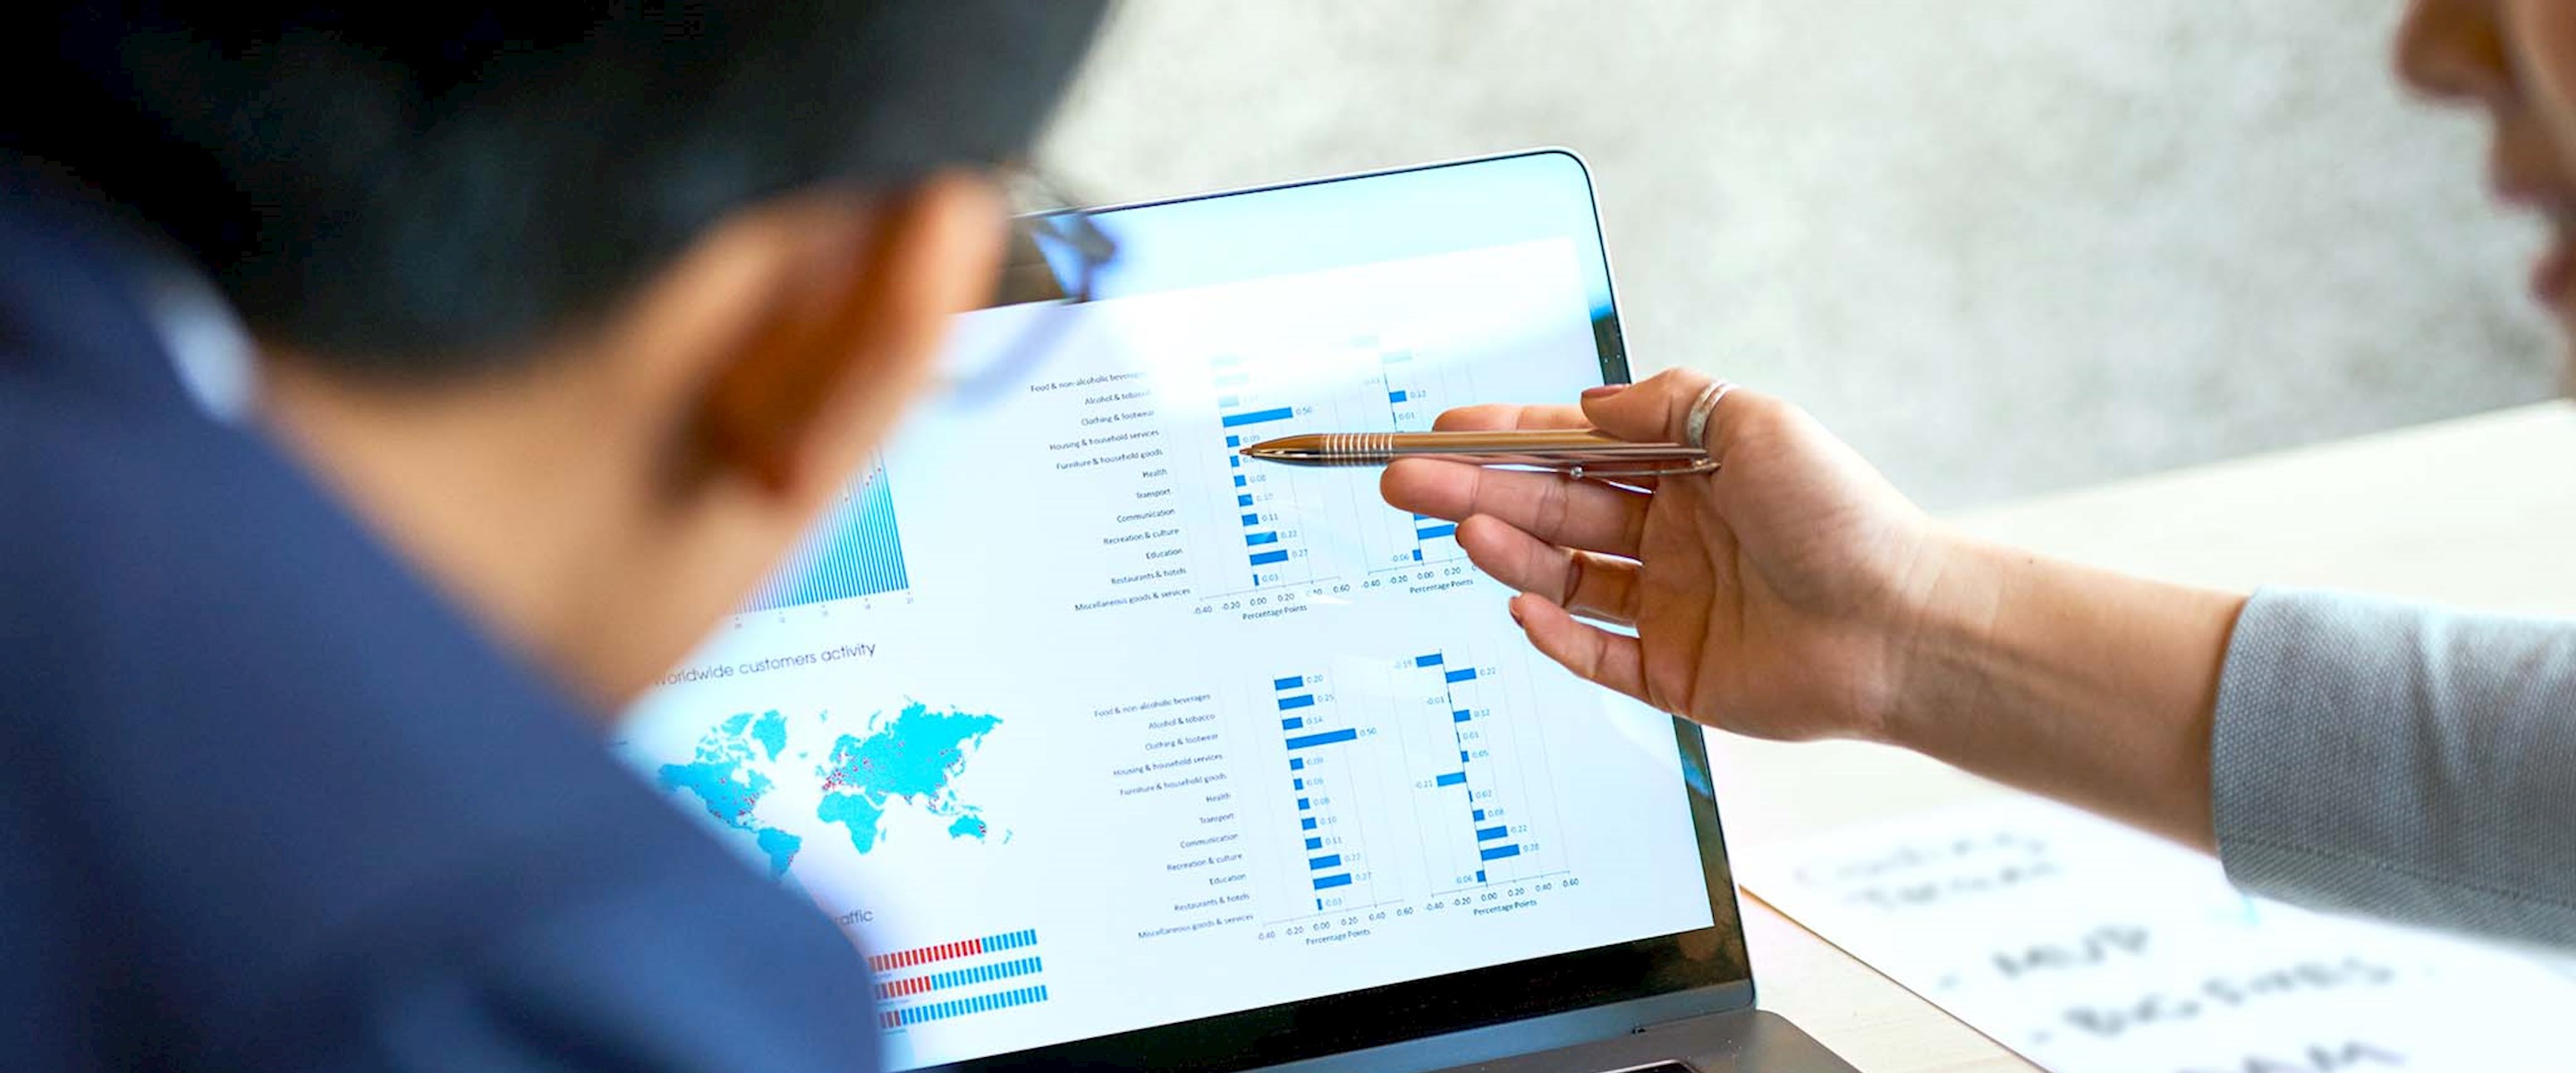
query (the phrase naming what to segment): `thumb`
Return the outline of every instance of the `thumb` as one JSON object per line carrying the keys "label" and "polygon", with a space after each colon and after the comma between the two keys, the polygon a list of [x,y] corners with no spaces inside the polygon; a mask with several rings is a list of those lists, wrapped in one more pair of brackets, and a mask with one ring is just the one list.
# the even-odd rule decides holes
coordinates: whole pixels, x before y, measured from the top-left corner
{"label": "thumb", "polygon": [[1686,369],[1671,369],[1620,390],[1593,389],[1581,400],[1581,409],[1595,427],[1624,440],[1643,442],[1683,442],[1689,408],[1713,380],[1709,375]]}

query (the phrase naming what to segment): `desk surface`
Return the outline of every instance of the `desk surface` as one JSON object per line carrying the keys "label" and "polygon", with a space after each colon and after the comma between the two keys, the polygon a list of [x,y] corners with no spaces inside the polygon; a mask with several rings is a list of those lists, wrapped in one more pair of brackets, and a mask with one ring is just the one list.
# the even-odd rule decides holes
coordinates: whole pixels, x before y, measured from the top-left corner
{"label": "desk surface", "polygon": [[[2062,557],[2185,583],[2242,590],[2268,584],[2351,588],[2501,611],[2576,614],[2576,571],[2566,563],[2566,542],[2576,529],[2576,404],[2549,403],[2117,484],[1959,516],[1953,521],[1972,533]],[[2032,1066],[1747,895],[1744,910],[1760,1005],[1781,1013],[1867,1072],[2029,1070]],[[1729,842],[1753,844],[1998,792],[1991,784],[1908,753],[1857,743],[1787,745],[1712,735],[1712,756]]]}

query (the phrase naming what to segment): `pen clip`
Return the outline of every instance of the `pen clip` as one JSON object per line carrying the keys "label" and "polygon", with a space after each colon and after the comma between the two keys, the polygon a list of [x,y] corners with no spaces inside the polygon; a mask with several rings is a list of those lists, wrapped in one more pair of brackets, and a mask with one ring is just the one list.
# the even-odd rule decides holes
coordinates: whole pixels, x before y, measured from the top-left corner
{"label": "pen clip", "polygon": [[1668,465],[1634,465],[1623,468],[1604,469],[1580,460],[1531,457],[1523,460],[1461,459],[1488,468],[1557,473],[1571,480],[1668,477],[1715,473],[1722,468],[1715,458],[1679,459]]}
{"label": "pen clip", "polygon": [[1571,480],[1601,479],[1625,477],[1668,477],[1715,473],[1723,467],[1715,458],[1702,458],[1695,461],[1687,461],[1677,465],[1661,467],[1646,467],[1618,470],[1601,470],[1588,467],[1580,463],[1556,468]]}
{"label": "pen clip", "polygon": [[1485,467],[1558,473],[1574,480],[1601,478],[1652,478],[1715,473],[1721,467],[1704,449],[1677,443],[1647,443],[1610,440],[1596,431],[1548,436],[1505,451],[1424,452]]}

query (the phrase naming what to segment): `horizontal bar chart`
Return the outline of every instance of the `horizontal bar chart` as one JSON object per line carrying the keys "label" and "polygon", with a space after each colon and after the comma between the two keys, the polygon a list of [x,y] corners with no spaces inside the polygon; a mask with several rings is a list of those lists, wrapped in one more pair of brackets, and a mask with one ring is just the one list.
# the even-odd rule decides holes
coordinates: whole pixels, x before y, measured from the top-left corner
{"label": "horizontal bar chart", "polygon": [[878,997],[882,1000],[901,998],[954,987],[967,986],[1034,974],[1042,971],[1041,958],[1031,957],[1015,960],[882,982],[878,988]]}
{"label": "horizontal bar chart", "polygon": [[870,969],[880,973],[920,965],[1031,946],[1038,940],[1034,928],[1018,931],[921,947],[889,954],[873,956],[869,959]]}
{"label": "horizontal bar chart", "polygon": [[1043,984],[1009,991],[931,1003],[885,1011],[880,1015],[881,1027],[890,1030],[965,1015],[1028,1005],[1047,1000],[1047,989]]}

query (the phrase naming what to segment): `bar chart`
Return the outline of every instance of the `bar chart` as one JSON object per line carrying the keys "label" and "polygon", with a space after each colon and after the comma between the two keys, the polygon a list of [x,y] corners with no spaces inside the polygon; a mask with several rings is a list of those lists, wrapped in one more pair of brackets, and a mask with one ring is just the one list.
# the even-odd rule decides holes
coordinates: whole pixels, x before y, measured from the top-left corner
{"label": "bar chart", "polygon": [[1284,780],[1294,805],[1296,858],[1303,861],[1304,891],[1318,913],[1372,902],[1376,894],[1376,879],[1366,848],[1363,740],[1377,737],[1378,727],[1354,723],[1344,715],[1325,674],[1278,677],[1270,685],[1287,756]]}
{"label": "bar chart", "polygon": [[1239,559],[1224,565],[1254,589],[1296,585],[1332,577],[1407,569],[1461,558],[1450,522],[1393,510],[1378,499],[1371,471],[1247,465],[1238,450],[1266,439],[1301,431],[1386,432],[1427,430],[1442,409],[1477,399],[1470,370],[1459,362],[1435,360],[1412,346],[1367,335],[1284,348],[1294,353],[1223,353],[1208,359],[1225,461],[1223,494],[1233,529],[1240,533]]}
{"label": "bar chart", "polygon": [[[935,944],[869,958],[870,968],[880,975],[877,991],[880,1002],[890,1004],[879,1012],[880,1028],[889,1031],[940,1020],[1030,1005],[1048,1000],[1046,984],[1034,981],[1044,970],[1042,959],[1033,953],[1004,953],[1033,950],[1039,939],[1034,928]],[[934,996],[900,1005],[891,1004],[923,996]],[[931,966],[942,966],[928,971],[915,971]]]}
{"label": "bar chart", "polygon": [[1432,714],[1411,741],[1431,760],[1427,770],[1418,770],[1415,786],[1430,820],[1436,874],[1453,887],[1481,884],[1543,873],[1555,863],[1536,820],[1548,785],[1523,766],[1545,763],[1542,750],[1523,757],[1504,705],[1493,696],[1501,686],[1498,667],[1480,666],[1451,650],[1420,654],[1412,659],[1413,688],[1421,698],[1416,706]]}
{"label": "bar chart", "polygon": [[1338,660],[1325,669],[1271,678],[1263,709],[1276,720],[1286,762],[1279,777],[1292,862],[1275,889],[1296,899],[1298,912],[1333,912],[1542,876],[1564,868],[1554,832],[1555,802],[1541,735],[1524,723],[1532,706],[1500,666],[1476,662],[1463,647],[1447,647],[1403,657]]}
{"label": "bar chart", "polygon": [[819,524],[789,555],[779,569],[757,589],[743,610],[747,612],[770,611],[808,604],[902,591],[910,585],[889,479],[880,460],[872,465],[825,514]]}
{"label": "bar chart", "polygon": [[[1413,350],[1394,347],[1376,348],[1376,376],[1387,403],[1389,431],[1418,431],[1430,429],[1441,408],[1475,400],[1471,371],[1463,367],[1435,367],[1415,360]],[[1412,513],[1405,528],[1411,530],[1411,548],[1404,547],[1400,533],[1377,558],[1377,568],[1449,560],[1462,555],[1454,540],[1454,524],[1426,515]]]}
{"label": "bar chart", "polygon": [[1299,491],[1313,493],[1291,474],[1271,472],[1269,467],[1246,467],[1238,451],[1242,446],[1286,431],[1292,419],[1312,414],[1315,407],[1286,401],[1285,394],[1255,380],[1241,354],[1226,354],[1210,359],[1227,462],[1232,508],[1238,520],[1249,587],[1257,588],[1302,582],[1314,578],[1312,550],[1303,539]]}

